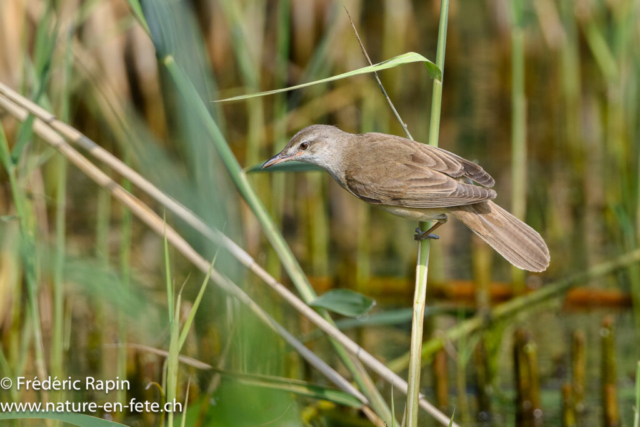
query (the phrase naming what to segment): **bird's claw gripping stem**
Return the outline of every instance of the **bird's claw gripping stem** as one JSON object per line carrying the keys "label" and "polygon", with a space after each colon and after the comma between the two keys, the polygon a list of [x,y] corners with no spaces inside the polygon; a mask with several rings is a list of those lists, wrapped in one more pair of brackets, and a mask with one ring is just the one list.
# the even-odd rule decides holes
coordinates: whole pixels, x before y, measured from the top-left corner
{"label": "bird's claw gripping stem", "polygon": [[414,240],[419,241],[425,240],[428,239],[438,240],[440,236],[433,234],[429,233],[430,230],[423,232],[419,227],[415,229],[416,233],[414,236]]}

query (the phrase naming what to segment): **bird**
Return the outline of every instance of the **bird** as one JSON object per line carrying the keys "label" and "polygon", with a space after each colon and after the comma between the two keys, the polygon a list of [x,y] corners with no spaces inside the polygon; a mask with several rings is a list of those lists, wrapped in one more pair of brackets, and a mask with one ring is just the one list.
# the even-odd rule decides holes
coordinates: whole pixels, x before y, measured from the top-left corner
{"label": "bird", "polygon": [[498,194],[492,188],[496,182],[481,166],[446,150],[397,136],[379,133],[351,134],[333,126],[316,124],[307,127],[296,133],[281,151],[263,164],[262,169],[293,160],[315,165],[327,171],[341,187],[359,199],[400,217],[423,222],[436,222],[425,233],[416,228],[415,240],[434,239],[440,238],[432,232],[447,222],[449,213],[454,216],[492,247],[514,266],[524,270],[539,272],[545,271],[550,262],[550,254],[545,242],[538,232],[493,202]]}

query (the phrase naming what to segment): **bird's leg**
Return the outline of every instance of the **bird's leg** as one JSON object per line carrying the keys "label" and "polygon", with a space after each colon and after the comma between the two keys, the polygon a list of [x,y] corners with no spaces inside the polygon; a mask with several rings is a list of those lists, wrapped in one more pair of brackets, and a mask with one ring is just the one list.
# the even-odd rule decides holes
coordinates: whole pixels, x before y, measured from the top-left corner
{"label": "bird's leg", "polygon": [[419,241],[427,239],[432,239],[436,240],[440,237],[431,233],[448,221],[444,220],[439,220],[428,230],[423,232],[420,228],[416,228],[416,233],[413,240]]}

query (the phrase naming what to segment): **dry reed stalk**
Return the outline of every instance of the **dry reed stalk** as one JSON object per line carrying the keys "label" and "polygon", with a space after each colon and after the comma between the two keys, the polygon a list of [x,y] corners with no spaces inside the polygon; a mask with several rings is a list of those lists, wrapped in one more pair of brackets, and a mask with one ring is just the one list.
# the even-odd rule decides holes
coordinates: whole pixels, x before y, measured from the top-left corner
{"label": "dry reed stalk", "polygon": [[475,348],[473,357],[474,359],[476,371],[478,392],[477,397],[478,405],[479,419],[490,419],[491,409],[491,402],[490,389],[491,385],[490,374],[490,370],[488,366],[488,358],[484,336]]}
{"label": "dry reed stalk", "polygon": [[614,320],[612,316],[606,316],[602,322],[602,327],[600,332],[601,338],[601,348],[602,354],[601,358],[602,394],[603,420],[603,426],[608,427],[616,427],[620,426],[620,414],[618,405],[617,388],[617,372],[615,351],[614,328],[613,330]]}
{"label": "dry reed stalk", "polygon": [[447,356],[446,350],[442,349],[435,354],[434,362],[432,366],[435,384],[436,403],[441,410],[446,410],[449,406],[448,396],[449,392],[448,381]]}
{"label": "dry reed stalk", "polygon": [[586,369],[586,362],[585,335],[583,331],[578,330],[574,332],[573,336],[572,345],[572,400],[576,414],[582,414],[586,409],[584,400]]}
{"label": "dry reed stalk", "polygon": [[572,388],[571,384],[563,384],[562,391],[562,427],[576,427],[576,422],[575,403],[573,397]]}
{"label": "dry reed stalk", "polygon": [[516,398],[516,423],[519,425],[537,425],[542,421],[541,416],[540,401],[539,378],[537,364],[536,347],[531,338],[530,333],[519,328],[515,333],[513,353],[517,395]]}

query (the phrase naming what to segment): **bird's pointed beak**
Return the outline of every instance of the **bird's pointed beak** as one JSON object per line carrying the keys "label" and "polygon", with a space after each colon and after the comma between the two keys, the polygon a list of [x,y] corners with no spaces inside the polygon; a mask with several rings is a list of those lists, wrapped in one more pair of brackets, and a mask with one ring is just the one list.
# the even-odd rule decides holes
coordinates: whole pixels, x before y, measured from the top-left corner
{"label": "bird's pointed beak", "polygon": [[265,169],[272,166],[276,165],[280,163],[288,161],[303,153],[299,153],[291,155],[285,155],[281,152],[264,163],[261,169]]}
{"label": "bird's pointed beak", "polygon": [[273,157],[263,164],[262,168],[263,170],[274,165],[278,164],[287,160],[287,157],[283,156],[282,153],[280,153]]}

